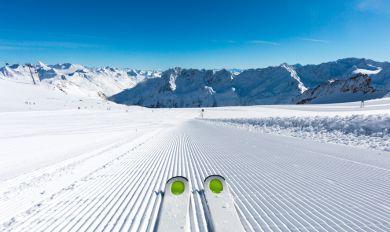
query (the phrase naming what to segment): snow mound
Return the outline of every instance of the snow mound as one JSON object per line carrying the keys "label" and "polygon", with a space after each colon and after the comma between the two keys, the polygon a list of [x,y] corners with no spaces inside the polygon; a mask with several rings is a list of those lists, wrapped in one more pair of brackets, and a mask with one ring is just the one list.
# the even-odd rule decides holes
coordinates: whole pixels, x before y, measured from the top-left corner
{"label": "snow mound", "polygon": [[246,128],[252,130],[257,130],[266,133],[272,133],[285,135],[302,138],[308,138],[324,142],[329,142],[387,151],[390,151],[390,114],[379,114],[377,115],[362,115],[340,116],[324,116],[304,117],[300,116],[296,117],[276,117],[254,118],[214,119],[207,119],[208,121]]}

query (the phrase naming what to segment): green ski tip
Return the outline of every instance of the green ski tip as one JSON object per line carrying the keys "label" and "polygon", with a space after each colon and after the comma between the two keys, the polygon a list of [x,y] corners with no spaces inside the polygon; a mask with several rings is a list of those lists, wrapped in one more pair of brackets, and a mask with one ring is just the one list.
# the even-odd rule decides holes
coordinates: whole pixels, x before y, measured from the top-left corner
{"label": "green ski tip", "polygon": [[181,181],[174,181],[171,186],[171,190],[172,194],[177,195],[178,195],[182,194],[185,190],[185,184]]}
{"label": "green ski tip", "polygon": [[214,179],[210,181],[209,186],[210,190],[214,193],[218,194],[222,192],[223,190],[223,186],[222,182],[218,179]]}

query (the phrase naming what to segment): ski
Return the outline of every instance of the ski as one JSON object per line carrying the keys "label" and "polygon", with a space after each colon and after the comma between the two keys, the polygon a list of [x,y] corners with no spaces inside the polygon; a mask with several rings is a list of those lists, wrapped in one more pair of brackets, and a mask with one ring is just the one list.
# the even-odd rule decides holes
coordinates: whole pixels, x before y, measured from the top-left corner
{"label": "ski", "polygon": [[159,218],[158,222],[157,231],[160,232],[168,232],[185,231],[189,231],[189,206],[191,191],[190,193],[188,179],[179,175],[168,180],[166,184]]}
{"label": "ski", "polygon": [[245,231],[243,225],[242,225],[234,205],[234,200],[230,192],[225,180],[223,176],[217,175],[211,175],[206,178],[204,182],[204,193],[208,208],[211,220],[213,231],[220,232],[234,232]]}

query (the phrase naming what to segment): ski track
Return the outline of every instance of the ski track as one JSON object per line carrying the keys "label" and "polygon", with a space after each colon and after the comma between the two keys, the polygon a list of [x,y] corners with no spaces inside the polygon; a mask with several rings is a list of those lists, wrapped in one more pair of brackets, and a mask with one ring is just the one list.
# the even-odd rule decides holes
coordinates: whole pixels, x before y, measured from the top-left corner
{"label": "ski track", "polygon": [[[0,227],[0,231],[153,231],[161,204],[165,182],[172,176],[180,175],[188,177],[193,192],[190,204],[190,226],[192,231],[207,231],[207,221],[211,220],[204,213],[201,192],[194,190],[203,190],[203,179],[211,174],[220,174],[226,177],[235,201],[237,210],[246,230],[253,231],[390,231],[390,153],[370,151],[369,158],[359,156],[346,156],[337,152],[340,145],[324,144],[314,142],[310,147],[303,146],[297,139],[273,135],[268,135],[214,125],[193,119],[176,128],[161,132],[135,148],[128,150],[113,160],[78,181],[32,207],[27,211],[14,217]],[[356,148],[343,149],[353,154]]]}

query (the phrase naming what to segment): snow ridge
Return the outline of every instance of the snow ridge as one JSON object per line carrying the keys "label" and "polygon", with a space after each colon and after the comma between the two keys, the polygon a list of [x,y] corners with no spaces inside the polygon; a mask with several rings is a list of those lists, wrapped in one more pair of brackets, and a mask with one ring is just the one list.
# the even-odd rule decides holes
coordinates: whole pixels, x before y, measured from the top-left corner
{"label": "snow ridge", "polygon": [[381,114],[377,115],[365,115],[337,116],[333,117],[327,116],[303,117],[283,117],[251,118],[239,119],[241,118],[229,119],[207,119],[208,121],[227,125],[255,130],[265,133],[288,135],[294,137],[314,139],[318,141],[350,145],[367,148],[386,151],[390,151],[390,118],[388,114]]}
{"label": "snow ridge", "polygon": [[295,79],[298,83],[298,88],[300,89],[301,93],[303,93],[309,88],[305,87],[305,86],[301,80],[297,73],[293,67],[288,65],[289,64],[283,63],[285,64],[280,65],[284,68],[290,73],[291,77]]}

